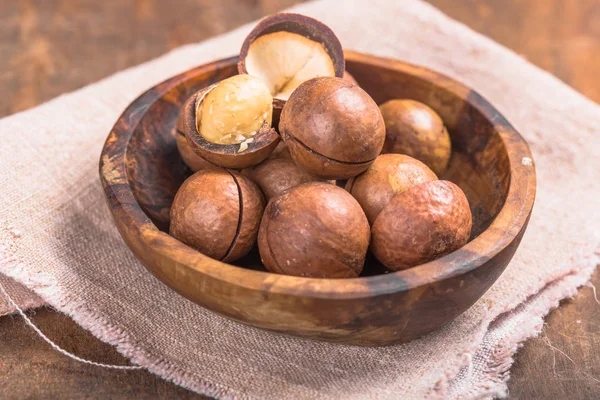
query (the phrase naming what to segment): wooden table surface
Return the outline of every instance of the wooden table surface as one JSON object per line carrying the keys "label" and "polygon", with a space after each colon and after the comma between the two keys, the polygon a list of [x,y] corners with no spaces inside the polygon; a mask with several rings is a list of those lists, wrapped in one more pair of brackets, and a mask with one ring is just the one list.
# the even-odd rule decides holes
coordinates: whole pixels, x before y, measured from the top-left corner
{"label": "wooden table surface", "polygon": [[[300,0],[183,0],[176,3],[158,0],[138,1],[106,0],[59,0],[37,1],[0,1],[0,117],[27,109],[67,91],[71,91],[122,69],[148,60],[185,43],[197,42],[293,4]],[[449,15],[510,48],[540,67],[552,73],[593,100],[600,102],[600,0],[428,0]],[[16,316],[0,318],[0,398],[202,398],[144,371],[120,372],[83,365],[56,353]],[[560,308],[551,313],[540,336],[527,342],[517,353],[509,382],[510,396],[517,399],[546,398],[588,399],[600,397],[600,303],[595,300],[592,289],[584,286],[573,300],[563,301]],[[44,332],[64,348],[84,358],[109,363],[125,363],[124,359],[109,346],[97,340],[66,317],[52,310],[44,308],[31,312],[33,319]],[[592,281],[600,290],[600,274],[596,273]]]}

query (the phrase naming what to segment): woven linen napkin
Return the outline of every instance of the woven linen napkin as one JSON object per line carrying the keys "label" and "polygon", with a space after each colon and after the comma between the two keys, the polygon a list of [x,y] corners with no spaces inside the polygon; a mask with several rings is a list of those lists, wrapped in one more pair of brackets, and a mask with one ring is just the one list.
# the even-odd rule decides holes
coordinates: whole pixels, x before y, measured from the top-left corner
{"label": "woven linen napkin", "polygon": [[598,262],[600,209],[600,107],[508,50],[461,25],[419,0],[396,2],[381,0],[339,2],[327,0],[299,5],[294,11],[317,17],[332,27],[346,48],[407,61],[437,70],[474,88],[496,106],[529,142],[534,154],[538,176],[537,198],[530,224],[521,245],[508,269],[479,302],[445,328],[406,344],[381,348],[363,348],[290,338],[232,322],[182,298],[155,279],[128,250],[115,229],[104,199],[98,176],[98,160],[103,141],[123,109],[142,92],[162,80],[197,65],[236,53],[253,23],[203,43],[185,46],[153,61],[125,71],[36,108],[1,120],[0,175],[0,272],[19,283],[40,297],[12,283],[7,289],[25,305],[39,304],[40,298],[65,313],[102,340],[112,344],[132,362],[191,390],[221,398],[347,398],[447,398],[506,396],[506,379],[518,344],[541,331],[543,316],[563,298],[574,295],[576,288],[586,282]]}

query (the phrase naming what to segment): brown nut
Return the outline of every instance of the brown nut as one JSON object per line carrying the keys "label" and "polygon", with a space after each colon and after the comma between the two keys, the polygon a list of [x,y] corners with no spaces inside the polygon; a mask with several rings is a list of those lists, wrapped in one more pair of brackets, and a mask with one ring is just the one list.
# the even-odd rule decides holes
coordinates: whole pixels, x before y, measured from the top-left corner
{"label": "brown nut", "polygon": [[335,76],[342,77],[345,67],[344,55],[341,44],[331,29],[319,21],[306,16],[290,13],[280,13],[265,18],[254,28],[246,38],[240,51],[240,60],[238,64],[238,71],[243,74],[249,74],[260,78],[269,88],[272,94],[276,99],[287,100],[291,94],[301,83],[318,76]]}
{"label": "brown nut", "polygon": [[180,131],[176,129],[175,137],[176,135],[176,144],[181,157],[184,162],[192,171],[196,172],[202,169],[214,168],[218,168],[213,164],[205,160],[194,152],[191,148],[184,134]]}
{"label": "brown nut", "polygon": [[386,128],[386,138],[382,153],[395,153],[406,154],[423,162],[439,176],[446,170],[451,154],[451,140],[442,120],[436,112],[424,104],[413,100],[390,100],[380,106]]}
{"label": "brown nut", "polygon": [[356,80],[349,72],[345,71],[344,71],[343,75],[343,79],[349,82],[357,85],[358,86],[359,86],[358,82]]}
{"label": "brown nut", "polygon": [[[308,182],[319,181],[319,179],[311,175],[295,164],[284,145],[280,143],[277,149],[263,162],[253,167],[242,170],[241,173],[253,180],[260,188],[268,201],[273,198],[292,188]],[[282,146],[281,150],[279,146]]]}
{"label": "brown nut", "polygon": [[180,113],[177,123],[178,129],[183,132],[193,151],[206,160],[218,166],[239,169],[255,165],[264,160],[277,145],[279,141],[279,135],[271,126],[273,115],[273,100],[266,86],[257,78],[246,75],[237,75],[201,90],[187,100]]}
{"label": "brown nut", "polygon": [[357,175],[367,169],[380,153],[385,139],[385,125],[378,107],[371,97],[359,87],[340,78],[330,77],[320,77],[305,82],[296,89],[283,108],[279,126],[281,135],[294,160],[311,174],[326,179],[345,179]]}
{"label": "brown nut", "polygon": [[368,222],[360,206],[353,197],[344,190],[331,184],[315,182],[298,186],[269,201],[261,222],[258,242],[261,258],[266,268],[271,272],[299,276],[321,278],[348,278],[357,277],[362,271],[369,243],[370,234]]}
{"label": "brown nut", "polygon": [[264,207],[265,201],[258,187],[247,178],[236,172],[220,169],[200,170],[186,180],[176,194],[171,210],[170,234],[182,242],[210,257],[226,262],[232,262],[247,254],[255,244]]}
{"label": "brown nut", "polygon": [[409,156],[397,154],[385,154],[379,156],[369,168],[359,176],[350,179],[346,185],[346,188],[360,204],[371,224],[375,221],[376,217],[394,196],[416,185],[438,179],[436,175],[423,163]]}
{"label": "brown nut", "polygon": [[372,227],[371,249],[376,258],[388,268],[395,271],[404,269],[424,263],[449,253],[465,245],[469,239],[472,226],[472,217],[468,201],[461,189],[456,185],[448,181],[435,180],[413,187],[394,197],[384,208],[376,219]]}
{"label": "brown nut", "polygon": [[289,151],[283,142],[282,140],[273,151],[268,157],[267,159],[276,158],[286,158],[292,160],[291,156],[289,153]]}

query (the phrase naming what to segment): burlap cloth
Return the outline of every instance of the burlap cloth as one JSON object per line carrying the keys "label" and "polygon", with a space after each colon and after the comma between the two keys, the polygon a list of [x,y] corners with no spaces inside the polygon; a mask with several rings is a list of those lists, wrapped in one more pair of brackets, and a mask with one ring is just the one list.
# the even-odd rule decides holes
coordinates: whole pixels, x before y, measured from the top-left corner
{"label": "burlap cloth", "polygon": [[[199,64],[236,53],[252,24],[201,44],[185,46],[158,59],[123,72],[28,111],[0,120],[0,173],[1,273],[13,278],[104,341],[112,344],[132,361],[165,378],[197,392],[225,398],[361,398],[484,397],[505,395],[508,371],[519,343],[541,331],[543,315],[587,281],[598,262],[600,209],[600,107],[510,51],[464,27],[421,1],[326,1],[302,4],[295,11],[314,16],[332,26],[346,48],[401,59],[435,69],[473,87],[494,104],[530,142],[538,172],[537,200],[527,233],[510,266],[482,299],[447,327],[408,344],[382,348],[360,348],[290,338],[241,325],[220,317],[180,297],[150,275],[122,242],[105,204],[97,172],[98,159],[104,139],[122,110],[140,93],[160,81]],[[7,288],[25,306],[40,304],[40,300],[12,282]]]}

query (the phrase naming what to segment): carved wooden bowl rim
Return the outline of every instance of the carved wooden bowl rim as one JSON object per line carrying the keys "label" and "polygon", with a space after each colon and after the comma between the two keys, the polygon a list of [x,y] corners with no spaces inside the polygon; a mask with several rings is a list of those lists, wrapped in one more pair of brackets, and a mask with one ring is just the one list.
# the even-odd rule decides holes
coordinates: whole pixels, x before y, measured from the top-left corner
{"label": "carved wooden bowl rim", "polygon": [[[380,275],[347,279],[330,279],[297,277],[247,269],[224,263],[205,256],[158,229],[139,206],[128,183],[125,163],[128,144],[137,125],[151,105],[173,88],[185,81],[185,72],[161,83],[144,93],[128,106],[109,135],[101,155],[100,174],[110,208],[115,218],[119,215],[128,220],[122,222],[129,225],[145,244],[163,256],[175,260],[178,268],[191,269],[233,286],[243,287],[249,290],[314,298],[343,299],[354,299],[372,297],[403,291],[464,274],[477,268],[497,255],[514,240],[527,223],[534,203],[536,188],[535,168],[530,150],[525,140],[495,108],[481,96],[461,83],[433,71],[400,61],[372,56],[346,50],[345,55],[346,61],[368,63],[372,65],[395,69],[424,80],[435,80],[435,84],[469,103],[494,125],[506,147],[511,173],[507,196],[503,206],[488,228],[464,246],[452,253],[430,262],[406,270]],[[236,56],[194,68],[194,76],[214,70],[218,66],[234,66],[238,60]]]}

